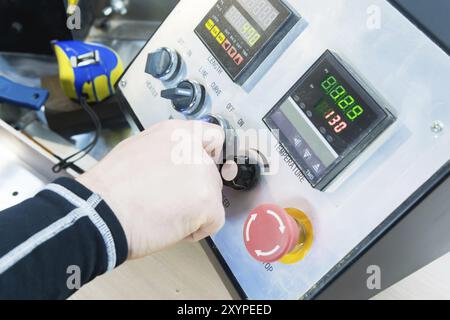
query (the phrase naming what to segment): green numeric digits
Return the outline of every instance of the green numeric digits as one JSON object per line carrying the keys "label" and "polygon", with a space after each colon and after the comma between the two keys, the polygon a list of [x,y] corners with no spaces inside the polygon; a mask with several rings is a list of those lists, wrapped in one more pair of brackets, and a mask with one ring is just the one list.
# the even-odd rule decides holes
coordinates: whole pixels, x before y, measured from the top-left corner
{"label": "green numeric digits", "polygon": [[337,81],[335,77],[334,76],[330,76],[324,81],[323,81],[321,85],[323,89],[324,89],[326,93],[329,93],[334,87],[337,83]]}
{"label": "green numeric digits", "polygon": [[347,117],[352,121],[353,121],[363,114],[364,113],[364,109],[359,105],[356,105],[350,110],[346,113]]}
{"label": "green numeric digits", "polygon": [[342,96],[346,94],[346,92],[345,88],[341,85],[340,85],[330,92],[330,94],[331,98],[335,101],[338,101]]}
{"label": "green numeric digits", "polygon": [[355,99],[352,96],[348,95],[346,97],[342,99],[338,102],[338,107],[339,105],[340,109],[345,110],[350,107],[355,103]]}

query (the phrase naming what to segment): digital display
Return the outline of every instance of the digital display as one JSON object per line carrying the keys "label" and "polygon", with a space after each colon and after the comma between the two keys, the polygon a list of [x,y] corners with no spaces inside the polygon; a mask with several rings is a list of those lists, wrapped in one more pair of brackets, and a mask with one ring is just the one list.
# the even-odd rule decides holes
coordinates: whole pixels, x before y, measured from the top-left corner
{"label": "digital display", "polygon": [[269,1],[265,0],[237,0],[241,5],[251,16],[258,24],[264,31],[273,23],[280,13]]}
{"label": "digital display", "polygon": [[[310,87],[300,87],[293,95],[296,100],[304,95],[307,90],[309,94],[314,94],[315,99],[311,99],[310,103],[311,110],[306,110],[309,117],[319,128],[321,132],[327,132],[323,135],[327,140],[338,153],[342,153],[359,138],[360,134],[370,129],[374,121],[377,121],[378,115],[373,109],[366,107],[371,103],[372,99],[364,96],[359,88],[349,82],[350,77],[340,72],[333,63],[328,62],[324,62],[322,66],[322,72],[311,75],[309,79]],[[310,89],[312,85],[315,89]]]}
{"label": "digital display", "polygon": [[194,31],[235,83],[242,84],[261,66],[266,59],[300,20],[300,16],[294,12],[281,0],[219,0],[199,24]]}
{"label": "digital display", "polygon": [[358,155],[392,123],[396,120],[388,110],[379,105],[376,101],[352,74],[338,59],[333,53],[327,51],[272,110],[264,119],[271,130],[277,130],[279,140],[283,147],[287,150],[310,183],[315,187],[322,190]]}
{"label": "digital display", "polygon": [[[321,86],[327,96],[331,98],[336,105],[344,112],[346,118],[342,119],[333,109],[326,110],[324,115],[326,120],[329,120],[329,125],[334,127],[334,131],[337,133],[344,131],[348,126],[346,121],[355,121],[364,113],[364,109],[347,90],[343,85],[339,83],[334,75],[328,75],[325,80],[321,84]],[[318,110],[323,112],[323,104],[318,106]]]}
{"label": "digital display", "polygon": [[261,35],[239,11],[235,6],[231,6],[229,10],[225,14],[224,16],[227,20],[236,30],[246,42],[250,47],[253,47],[261,37]]}

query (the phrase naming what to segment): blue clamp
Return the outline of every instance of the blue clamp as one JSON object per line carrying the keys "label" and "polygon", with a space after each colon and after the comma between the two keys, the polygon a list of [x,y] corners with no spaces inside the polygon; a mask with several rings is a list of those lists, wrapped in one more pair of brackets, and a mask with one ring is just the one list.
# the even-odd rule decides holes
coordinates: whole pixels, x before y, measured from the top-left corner
{"label": "blue clamp", "polygon": [[14,82],[4,77],[0,76],[0,102],[7,102],[7,103],[27,108],[33,110],[39,111],[46,102],[49,96],[49,92],[47,90],[40,88],[35,88],[22,85]]}

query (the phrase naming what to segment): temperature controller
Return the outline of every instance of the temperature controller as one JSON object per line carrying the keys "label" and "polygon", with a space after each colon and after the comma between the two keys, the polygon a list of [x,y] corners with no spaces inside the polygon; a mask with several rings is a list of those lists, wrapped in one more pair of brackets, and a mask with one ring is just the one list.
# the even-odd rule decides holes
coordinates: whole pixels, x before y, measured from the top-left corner
{"label": "temperature controller", "polygon": [[394,122],[395,118],[387,109],[379,104],[375,99],[331,51],[327,51],[322,56],[311,68],[288,92],[264,119],[269,128],[274,132],[283,146],[289,153],[310,183],[316,188],[322,190],[353,160],[388,127]]}

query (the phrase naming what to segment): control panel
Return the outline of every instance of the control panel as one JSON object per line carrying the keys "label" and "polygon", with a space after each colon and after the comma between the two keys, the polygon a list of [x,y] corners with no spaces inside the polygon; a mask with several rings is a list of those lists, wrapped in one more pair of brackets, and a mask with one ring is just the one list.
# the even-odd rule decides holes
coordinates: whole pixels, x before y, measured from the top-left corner
{"label": "control panel", "polygon": [[406,203],[413,202],[419,189],[425,187],[450,157],[450,138],[446,126],[450,126],[450,110],[447,96],[450,66],[447,54],[443,51],[386,0],[301,0],[202,0],[193,5],[189,0],[182,0],[130,66],[119,83],[119,92],[132,122],[141,130],[168,119],[200,120],[221,126],[226,132],[224,162],[217,165],[224,182],[223,202],[227,213],[225,227],[208,241],[223,269],[243,299],[294,299],[314,297],[352,263],[367,246],[381,236],[389,223],[403,211]]}

